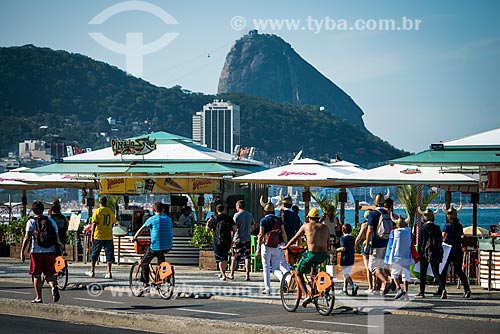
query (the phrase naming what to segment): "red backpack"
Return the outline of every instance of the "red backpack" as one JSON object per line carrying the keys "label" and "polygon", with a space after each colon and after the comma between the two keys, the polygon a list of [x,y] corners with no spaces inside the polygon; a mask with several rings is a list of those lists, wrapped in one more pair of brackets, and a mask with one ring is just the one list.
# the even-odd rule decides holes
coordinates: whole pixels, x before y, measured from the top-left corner
{"label": "red backpack", "polygon": [[281,231],[281,217],[274,216],[274,220],[275,218],[274,224],[271,230],[265,233],[263,238],[264,244],[265,246],[275,248],[278,246],[279,242],[279,238]]}

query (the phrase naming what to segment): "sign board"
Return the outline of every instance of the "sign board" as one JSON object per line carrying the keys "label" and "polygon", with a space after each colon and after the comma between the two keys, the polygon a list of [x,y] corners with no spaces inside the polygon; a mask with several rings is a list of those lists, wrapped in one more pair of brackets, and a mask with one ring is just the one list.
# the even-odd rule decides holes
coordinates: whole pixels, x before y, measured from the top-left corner
{"label": "sign board", "polygon": [[70,218],[68,227],[68,231],[78,231],[81,219],[81,214],[76,215],[76,214],[73,213]]}
{"label": "sign board", "polygon": [[490,171],[486,172],[482,172],[480,175],[479,180],[479,191],[482,192],[500,192],[500,171]]}
{"label": "sign board", "polygon": [[113,154],[116,155],[120,154],[123,155],[144,155],[150,153],[156,149],[156,139],[150,140],[148,136],[143,138],[138,138],[134,140],[126,140],[112,139],[111,143],[112,145]]}
{"label": "sign board", "polygon": [[215,193],[220,192],[220,180],[216,179],[202,178],[193,177],[187,178],[157,178],[153,179],[149,178],[109,178],[102,177],[100,183],[100,193],[105,194],[143,194],[148,193],[161,194],[198,193],[202,194],[209,193]]}

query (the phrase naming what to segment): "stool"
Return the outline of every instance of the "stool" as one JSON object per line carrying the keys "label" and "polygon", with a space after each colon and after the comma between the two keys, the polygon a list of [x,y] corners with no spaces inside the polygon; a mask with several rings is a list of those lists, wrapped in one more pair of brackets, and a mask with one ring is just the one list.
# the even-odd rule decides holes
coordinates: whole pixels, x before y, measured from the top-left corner
{"label": "stool", "polygon": [[253,272],[257,272],[262,270],[261,256],[257,256],[256,253],[258,247],[257,243],[258,241],[258,237],[253,235],[251,237],[251,250],[250,248],[251,270]]}

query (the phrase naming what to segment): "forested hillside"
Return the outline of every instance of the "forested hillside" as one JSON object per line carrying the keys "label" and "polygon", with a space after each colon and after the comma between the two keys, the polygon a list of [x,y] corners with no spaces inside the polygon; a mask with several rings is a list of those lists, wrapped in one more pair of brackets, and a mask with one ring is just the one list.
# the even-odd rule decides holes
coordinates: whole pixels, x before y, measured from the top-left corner
{"label": "forested hillside", "polygon": [[[43,139],[48,135],[59,135],[81,147],[101,148],[109,145],[102,133],[123,138],[160,130],[191,137],[192,125],[192,115],[215,98],[228,99],[241,107],[241,145],[257,147],[256,158],[268,162],[279,156],[285,161],[300,150],[304,150],[304,156],[324,160],[335,157],[338,152],[343,158],[367,166],[405,155],[407,153],[393,147],[388,143],[337,118],[330,113],[320,111],[317,106],[299,106],[283,104],[244,94],[225,94],[218,96],[190,92],[178,86],[167,88],[158,87],[140,79],[128,75],[120,69],[78,54],[27,45],[20,47],[0,48],[0,109],[3,125],[0,134],[0,155],[5,156],[9,151],[17,153],[18,143],[25,139]],[[116,124],[109,124],[108,117],[116,118]]]}

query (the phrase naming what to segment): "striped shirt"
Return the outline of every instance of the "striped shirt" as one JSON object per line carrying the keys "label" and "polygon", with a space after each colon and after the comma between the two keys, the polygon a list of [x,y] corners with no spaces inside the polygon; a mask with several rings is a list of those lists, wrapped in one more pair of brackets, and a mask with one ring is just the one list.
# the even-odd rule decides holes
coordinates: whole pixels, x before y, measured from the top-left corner
{"label": "striped shirt", "polygon": [[143,224],[150,229],[151,242],[150,249],[154,251],[158,251],[160,250],[164,251],[172,249],[173,244],[173,224],[171,219],[169,216],[161,214],[156,214],[150,218]]}

